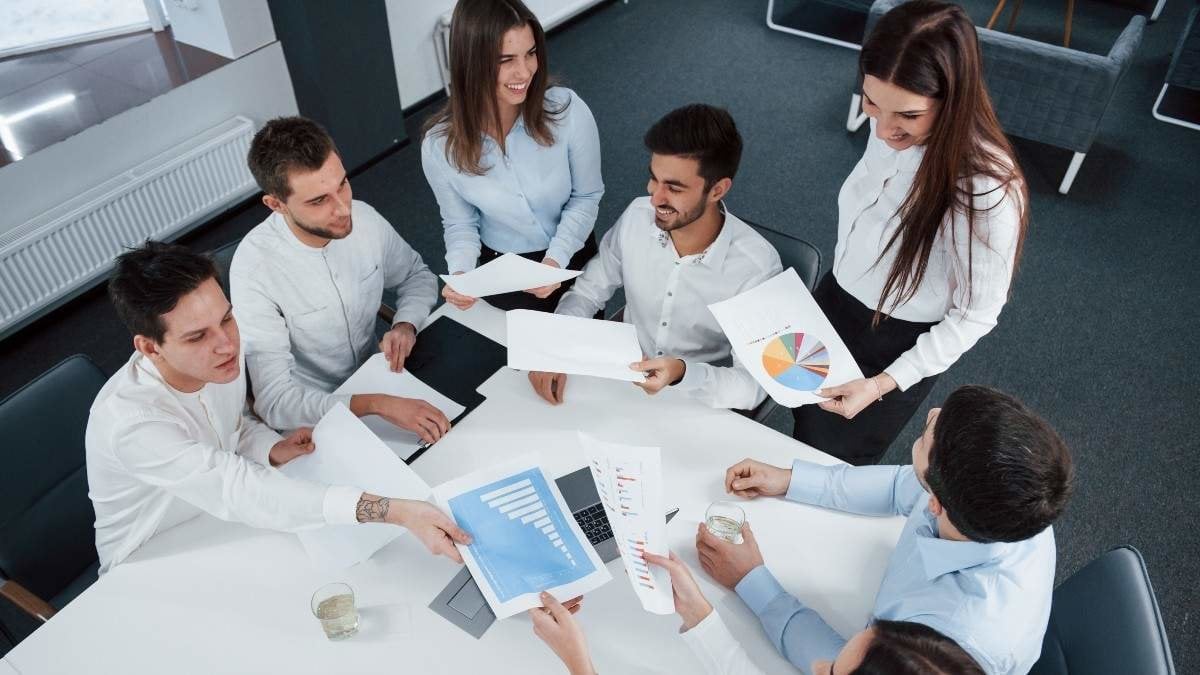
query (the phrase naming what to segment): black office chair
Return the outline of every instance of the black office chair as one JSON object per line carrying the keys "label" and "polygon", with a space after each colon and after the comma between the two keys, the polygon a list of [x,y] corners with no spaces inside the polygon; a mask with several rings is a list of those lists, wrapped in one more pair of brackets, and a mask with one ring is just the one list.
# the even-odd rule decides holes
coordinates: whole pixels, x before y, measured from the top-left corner
{"label": "black office chair", "polygon": [[1054,591],[1050,619],[1040,658],[1031,671],[1031,675],[1123,675],[1134,673],[1141,675],[1174,675],[1175,669],[1163,622],[1143,558],[1135,548],[1127,546],[1111,550],[1090,563],[1066,580]]}
{"label": "black office chair", "polygon": [[209,253],[216,263],[220,274],[220,282],[227,298],[230,297],[229,274],[233,257],[240,242],[240,239],[228,243],[214,250]]}
{"label": "black office chair", "polygon": [[107,378],[88,357],[75,354],[52,368],[0,402],[0,463],[5,467],[0,476],[0,596],[39,622],[46,621],[97,579],[98,564],[94,530],[95,515],[88,494],[84,438],[90,407]]}

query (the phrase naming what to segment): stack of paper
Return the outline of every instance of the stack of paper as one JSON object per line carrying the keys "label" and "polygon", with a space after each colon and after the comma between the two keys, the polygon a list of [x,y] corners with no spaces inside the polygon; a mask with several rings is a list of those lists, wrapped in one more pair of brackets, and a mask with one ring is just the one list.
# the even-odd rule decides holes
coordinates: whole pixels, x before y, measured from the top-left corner
{"label": "stack of paper", "polygon": [[507,313],[507,329],[508,367],[515,369],[584,375],[636,382],[644,380],[643,374],[630,368],[631,364],[643,360],[635,327],[627,323],[574,317],[527,310],[512,310]]}
{"label": "stack of paper", "polygon": [[[430,487],[392,452],[356,417],[344,406],[338,403],[324,416],[313,430],[315,452],[294,459],[281,467],[281,471],[289,477],[325,484],[359,488],[370,494],[397,499],[425,500],[429,495]],[[351,525],[330,525],[314,530],[297,533],[314,566],[329,571],[344,569],[367,559],[384,546],[405,532],[403,528],[383,523],[364,523]]]}
{"label": "stack of paper", "polygon": [[477,298],[504,293],[526,290],[563,282],[579,275],[580,271],[566,270],[533,261],[512,253],[506,253],[501,256],[473,270],[457,275],[440,275],[445,283],[460,294]]}

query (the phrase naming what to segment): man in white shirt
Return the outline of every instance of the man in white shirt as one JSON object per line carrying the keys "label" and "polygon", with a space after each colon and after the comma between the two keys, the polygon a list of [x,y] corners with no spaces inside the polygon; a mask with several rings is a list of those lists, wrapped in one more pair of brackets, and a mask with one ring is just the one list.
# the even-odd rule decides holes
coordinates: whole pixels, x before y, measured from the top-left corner
{"label": "man in white shirt", "polygon": [[[722,201],[731,188],[741,155],[742,141],[731,116],[725,110],[698,103],[673,110],[653,125],[643,138],[650,155],[648,197],[636,198],[602,240],[599,252],[558,305],[556,313],[590,318],[600,311],[618,288],[624,287],[627,303],[622,320],[635,325],[645,359],[630,366],[646,374],[646,381],[637,384],[651,395],[671,385],[714,407],[751,409],[764,399],[765,393],[732,355],[729,342],[707,306],[751,289],[783,271],[778,253],[761,235],[726,210]],[[529,379],[540,396],[552,404],[562,403],[567,375],[559,373],[530,372]],[[712,365],[733,359],[732,368]]]}
{"label": "man in white shirt", "polygon": [[[383,351],[393,371],[399,372],[416,341],[416,329],[428,315],[437,298],[437,279],[418,255],[378,212],[365,203],[353,201],[347,174],[331,136],[315,122],[299,117],[272,119],[255,135],[248,156],[249,167],[264,194],[263,201],[274,213],[240,242],[230,269],[231,296],[246,340],[246,358],[256,411],[269,426],[283,430],[314,424],[334,405],[340,401],[358,416],[376,414],[432,443],[450,429],[443,413],[424,401],[380,394],[342,395],[331,394],[377,350]],[[377,343],[374,336],[375,318],[385,289],[398,295],[392,329]]]}
{"label": "man in white shirt", "polygon": [[92,406],[85,438],[89,492],[96,514],[96,542],[102,574],[117,565],[157,533],[203,512],[256,527],[292,531],[359,522],[387,522],[408,528],[433,552],[461,561],[452,541],[465,542],[469,536],[429,503],[375,496],[350,486],[328,486],[289,478],[272,468],[314,450],[310,428],[302,428],[284,438],[245,413],[246,387],[237,320],[217,280],[217,271],[211,259],[176,245],[150,242],[119,257],[108,289],[118,314],[132,333],[135,353],[105,384]]}

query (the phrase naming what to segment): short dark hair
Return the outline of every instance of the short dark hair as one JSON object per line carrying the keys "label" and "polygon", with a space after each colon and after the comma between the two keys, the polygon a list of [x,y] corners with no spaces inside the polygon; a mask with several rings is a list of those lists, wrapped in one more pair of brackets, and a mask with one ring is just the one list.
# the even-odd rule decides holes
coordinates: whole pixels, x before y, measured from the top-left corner
{"label": "short dark hair", "polygon": [[656,122],[645,134],[644,143],[647,149],[654,154],[688,157],[699,161],[699,173],[705,180],[705,191],[709,191],[714,183],[724,178],[733,178],[739,166],[743,145],[741,136],[731,115],[724,109],[704,104],[691,104],[671,111]]}
{"label": "short dark hair", "polygon": [[1014,397],[984,386],[971,385],[958,388],[946,400],[935,424],[925,482],[946,510],[949,520],[963,535],[977,542],[1013,542],[1027,539],[1042,531],[1057,519],[1064,509],[1073,488],[1073,464],[1068,446],[1051,426]]}
{"label": "short dark hair", "polygon": [[984,675],[982,668],[960,645],[934,629],[916,622],[877,620],[873,623],[873,639],[865,654],[862,663],[849,675]]}
{"label": "short dark hair", "polygon": [[219,281],[219,272],[212,258],[195,252],[184,246],[148,240],[141,247],[129,250],[117,258],[108,282],[108,293],[120,318],[132,335],[142,335],[162,344],[166,329],[162,316],[171,311],[182,297],[193,291],[210,278]]}
{"label": "short dark hair", "polygon": [[292,193],[288,180],[288,173],[297,168],[312,171],[320,169],[331,153],[339,153],[332,138],[324,128],[313,120],[298,116],[274,118],[268,122],[254,135],[247,158],[248,166],[262,192],[286,200]]}

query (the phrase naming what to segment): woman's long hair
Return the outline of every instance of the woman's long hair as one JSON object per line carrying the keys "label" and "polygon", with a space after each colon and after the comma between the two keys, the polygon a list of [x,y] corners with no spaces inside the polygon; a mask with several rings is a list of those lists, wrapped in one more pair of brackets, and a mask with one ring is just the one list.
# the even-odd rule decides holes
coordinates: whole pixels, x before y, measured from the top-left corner
{"label": "woman's long hair", "polygon": [[[878,260],[894,246],[898,249],[876,308],[875,321],[913,297],[924,277],[933,245],[941,229],[955,211],[968,218],[971,239],[986,240],[977,230],[979,215],[974,198],[985,195],[973,191],[973,178],[984,175],[997,180],[1004,199],[1015,199],[1020,215],[1014,264],[1019,260],[1028,221],[1028,193],[1012,148],[1002,130],[983,81],[981,53],[975,27],[961,7],[934,0],[915,0],[897,6],[882,17],[862,47],[859,63],[861,76],[869,75],[919,95],[938,100],[940,107],[912,186],[897,212],[901,221]],[[970,276],[973,241],[968,243],[967,269]]]}
{"label": "woman's long hair", "polygon": [[554,144],[553,117],[562,113],[566,106],[552,110],[546,108],[545,95],[549,82],[545,34],[534,14],[519,0],[459,0],[453,13],[450,35],[450,95],[446,105],[425,124],[424,133],[444,133],[446,158],[460,172],[476,175],[486,174],[488,168],[481,165],[484,133],[497,134],[496,142],[504,149],[501,119],[496,94],[503,37],[509,30],[528,25],[534,34],[538,68],[529,85],[521,113],[527,133],[541,145],[548,146]]}

